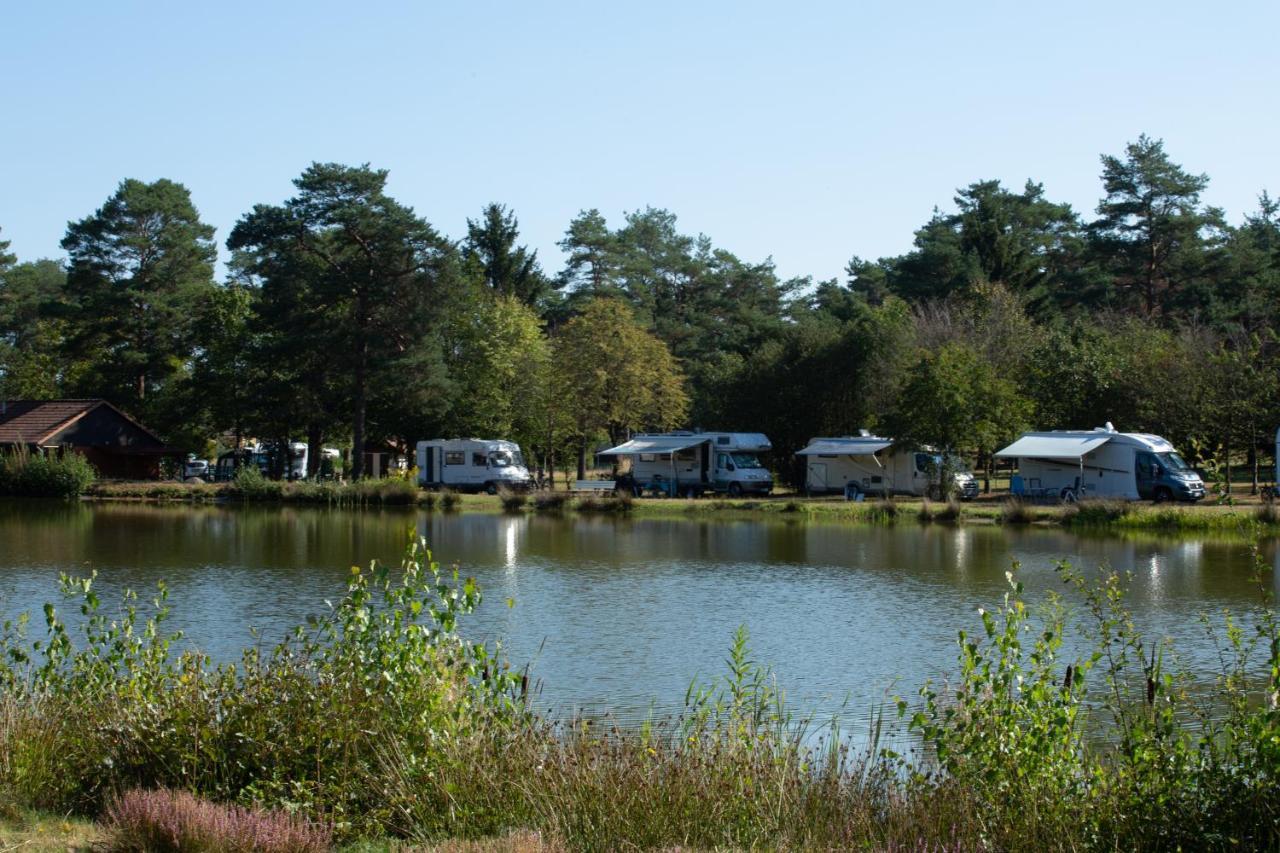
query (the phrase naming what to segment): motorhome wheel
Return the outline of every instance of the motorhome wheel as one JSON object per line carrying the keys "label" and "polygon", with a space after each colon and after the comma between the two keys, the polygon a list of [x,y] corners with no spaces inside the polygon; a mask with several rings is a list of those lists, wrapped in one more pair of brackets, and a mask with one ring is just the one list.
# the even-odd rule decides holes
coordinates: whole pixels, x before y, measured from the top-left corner
{"label": "motorhome wheel", "polygon": [[741,496],[743,492],[741,484],[734,482],[729,484],[728,492],[730,496],[736,498]]}
{"label": "motorhome wheel", "polygon": [[496,495],[498,491],[497,485],[493,482],[489,482],[485,484],[484,490],[486,494],[492,495]]}
{"label": "motorhome wheel", "polygon": [[1170,489],[1166,487],[1160,487],[1155,490],[1154,497],[1154,501],[1157,503],[1161,503],[1169,501],[1173,498],[1172,493]]}

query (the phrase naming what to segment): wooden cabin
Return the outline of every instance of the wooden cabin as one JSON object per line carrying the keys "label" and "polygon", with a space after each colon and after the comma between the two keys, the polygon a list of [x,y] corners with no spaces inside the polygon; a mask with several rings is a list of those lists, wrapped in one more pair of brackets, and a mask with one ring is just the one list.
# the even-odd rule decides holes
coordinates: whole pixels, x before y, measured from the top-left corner
{"label": "wooden cabin", "polygon": [[167,446],[159,436],[104,399],[67,399],[63,400],[20,400],[0,401],[0,453],[23,447],[32,452],[76,452],[84,455],[104,479],[157,479],[160,474],[160,460],[167,457],[181,458],[183,451]]}

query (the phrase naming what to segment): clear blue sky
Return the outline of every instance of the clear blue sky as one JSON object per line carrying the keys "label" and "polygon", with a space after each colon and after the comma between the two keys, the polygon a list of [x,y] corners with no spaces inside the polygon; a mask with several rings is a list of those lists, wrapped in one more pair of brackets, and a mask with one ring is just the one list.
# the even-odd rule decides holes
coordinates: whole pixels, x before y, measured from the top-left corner
{"label": "clear blue sky", "polygon": [[1029,177],[1044,182],[1048,196],[1091,216],[1100,194],[1098,157],[1145,133],[1163,138],[1173,159],[1213,179],[1206,197],[1237,223],[1264,187],[1280,194],[1277,34],[1280,3],[1079,2],[505,3],[486,2],[22,3],[9,0],[0,14],[0,228],[21,258],[57,257],[66,222],[93,212],[125,177],[184,182],[221,242],[251,204],[288,198],[291,180],[312,160],[370,163],[391,170],[390,191],[455,239],[487,201],[508,203],[550,272],[562,265],[556,242],[577,210],[596,206],[616,225],[624,211],[651,205],[674,210],[682,226],[754,262],[772,254],[782,275],[836,276],[852,254],[873,257],[902,252],[935,205],[948,207],[955,187],[989,177],[1017,186]]}

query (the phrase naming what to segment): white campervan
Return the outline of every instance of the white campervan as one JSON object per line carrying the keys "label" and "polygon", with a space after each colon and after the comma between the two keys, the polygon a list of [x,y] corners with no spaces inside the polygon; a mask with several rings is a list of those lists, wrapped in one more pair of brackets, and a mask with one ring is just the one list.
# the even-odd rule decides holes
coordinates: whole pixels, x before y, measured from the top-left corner
{"label": "white campervan", "polygon": [[773,487],[772,477],[757,455],[773,448],[766,435],[753,433],[705,432],[681,431],[661,434],[642,434],[616,447],[597,453],[597,457],[625,458],[630,460],[630,472],[619,479],[619,488],[630,488],[637,494],[649,491],[693,497],[711,491],[737,496],[748,494],[769,494]]}
{"label": "white campervan", "polygon": [[1181,457],[1170,443],[1160,436],[1138,433],[1120,433],[1110,423],[1090,431],[1026,432],[1012,444],[996,453],[996,458],[1016,459],[1018,470],[1010,490],[1016,495],[1074,500],[1084,498],[1105,498],[1197,501],[1205,496],[1205,487],[1201,478]]}
{"label": "white campervan", "polygon": [[[893,439],[872,435],[864,429],[859,436],[815,438],[796,455],[806,458],[806,490],[811,494],[844,494],[851,498],[860,493],[868,495],[902,495],[925,496],[936,487],[935,480],[942,456],[929,447],[916,448],[903,444],[895,444]],[[962,499],[972,499],[978,496],[978,484],[972,474],[965,470],[957,470],[953,474],[956,490]]]}
{"label": "white campervan", "polygon": [[493,495],[501,488],[522,490],[531,487],[532,481],[518,444],[510,441],[473,438],[421,440],[416,446],[416,461],[419,485],[427,487],[447,487],[467,491],[485,491]]}

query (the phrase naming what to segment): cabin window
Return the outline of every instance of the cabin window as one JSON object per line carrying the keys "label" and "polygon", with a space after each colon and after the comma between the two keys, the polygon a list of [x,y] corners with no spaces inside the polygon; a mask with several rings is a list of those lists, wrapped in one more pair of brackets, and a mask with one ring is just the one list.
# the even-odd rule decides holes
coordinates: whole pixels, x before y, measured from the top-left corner
{"label": "cabin window", "polygon": [[479,452],[473,452],[472,457],[472,465],[475,467],[487,467],[487,457],[485,453]]}
{"label": "cabin window", "polygon": [[461,451],[446,451],[444,459],[444,465],[465,465],[465,453]]}
{"label": "cabin window", "polygon": [[655,461],[657,457],[656,454],[650,453],[640,453],[639,456],[639,461],[642,462],[650,463]]}
{"label": "cabin window", "polygon": [[717,456],[717,467],[723,469],[728,469],[729,455],[725,453],[719,453]]}

